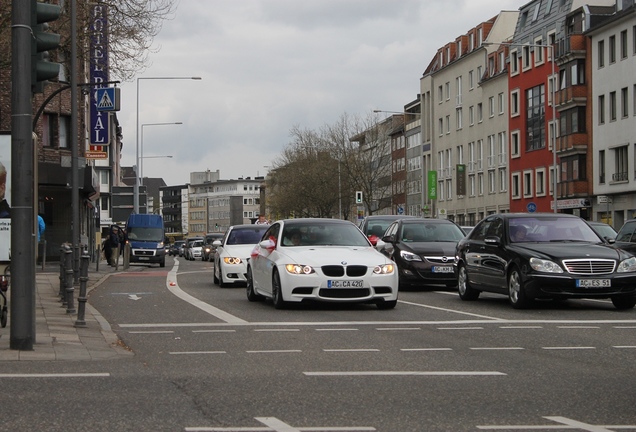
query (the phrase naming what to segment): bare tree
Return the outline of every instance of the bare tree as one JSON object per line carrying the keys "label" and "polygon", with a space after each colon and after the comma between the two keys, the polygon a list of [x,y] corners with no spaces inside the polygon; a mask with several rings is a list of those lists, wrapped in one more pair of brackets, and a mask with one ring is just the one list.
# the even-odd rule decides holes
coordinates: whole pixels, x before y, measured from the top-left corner
{"label": "bare tree", "polygon": [[[110,69],[111,79],[124,81],[132,79],[136,73],[143,71],[149,64],[149,55],[160,50],[152,47],[154,39],[161,29],[164,21],[173,18],[178,4],[178,0],[99,0],[95,2],[77,1],[78,30],[77,53],[84,63],[89,59],[89,41],[92,35],[90,29],[92,7],[99,4],[105,6],[108,12]],[[0,0],[0,77],[5,69],[10,71],[11,59],[11,0]],[[61,35],[61,53],[55,53],[50,60],[57,61],[70,58],[70,1],[64,1],[61,18],[51,24],[51,30]]]}

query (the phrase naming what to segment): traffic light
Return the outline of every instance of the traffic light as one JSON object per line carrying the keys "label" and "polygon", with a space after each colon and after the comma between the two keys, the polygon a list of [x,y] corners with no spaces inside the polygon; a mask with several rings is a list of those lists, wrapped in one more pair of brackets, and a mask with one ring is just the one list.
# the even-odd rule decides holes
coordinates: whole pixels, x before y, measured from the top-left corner
{"label": "traffic light", "polygon": [[36,0],[31,0],[31,27],[32,31],[31,54],[31,84],[33,93],[43,93],[44,81],[57,77],[60,70],[60,63],[49,62],[49,50],[57,49],[60,45],[60,35],[48,32],[48,22],[55,21],[60,17],[61,11],[60,6],[46,3],[41,3]]}
{"label": "traffic light", "polygon": [[362,204],[363,200],[363,195],[362,191],[357,191],[356,194],[356,203],[358,204]]}

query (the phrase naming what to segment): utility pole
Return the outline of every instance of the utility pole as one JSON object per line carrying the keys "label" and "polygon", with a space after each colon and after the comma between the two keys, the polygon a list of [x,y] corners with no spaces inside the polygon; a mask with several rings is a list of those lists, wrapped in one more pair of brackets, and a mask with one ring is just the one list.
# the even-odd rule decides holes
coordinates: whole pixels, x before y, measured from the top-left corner
{"label": "utility pole", "polygon": [[11,134],[11,221],[12,225],[11,232],[11,306],[10,348],[14,350],[33,350],[35,338],[35,242],[32,236],[34,229],[34,149],[31,126],[32,111],[31,100],[31,46],[32,31],[31,26],[32,2],[23,0],[12,0],[12,92],[11,101],[12,111]]}

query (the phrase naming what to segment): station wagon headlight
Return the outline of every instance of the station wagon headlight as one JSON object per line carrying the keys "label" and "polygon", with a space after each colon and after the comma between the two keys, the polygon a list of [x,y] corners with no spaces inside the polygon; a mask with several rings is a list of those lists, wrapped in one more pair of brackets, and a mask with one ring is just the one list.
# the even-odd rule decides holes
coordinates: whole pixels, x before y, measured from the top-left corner
{"label": "station wagon headlight", "polygon": [[422,261],[421,257],[417,255],[410,252],[404,251],[400,251],[400,257],[406,261]]}
{"label": "station wagon headlight", "polygon": [[530,265],[533,270],[548,273],[563,273],[563,269],[559,265],[552,261],[535,258],[530,258]]}
{"label": "station wagon headlight", "polygon": [[373,272],[376,274],[391,274],[394,272],[395,268],[393,264],[382,264],[384,265],[379,265],[374,268]]}
{"label": "station wagon headlight", "polygon": [[619,265],[617,269],[617,273],[636,272],[636,257],[631,257],[627,259],[622,261]]}
{"label": "station wagon headlight", "polygon": [[308,274],[315,273],[314,269],[310,266],[306,265],[291,264],[287,264],[286,263],[285,268],[288,273],[297,275],[300,274]]}
{"label": "station wagon headlight", "polygon": [[242,262],[241,258],[235,257],[224,257],[223,259],[224,263],[229,264],[239,264]]}

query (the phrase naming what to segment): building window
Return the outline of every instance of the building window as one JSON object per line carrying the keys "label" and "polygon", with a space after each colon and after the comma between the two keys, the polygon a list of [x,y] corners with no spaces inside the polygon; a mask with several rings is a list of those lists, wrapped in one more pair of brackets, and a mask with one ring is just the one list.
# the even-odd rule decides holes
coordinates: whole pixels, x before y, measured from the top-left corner
{"label": "building window", "polygon": [[511,156],[514,157],[519,157],[520,155],[520,133],[518,130],[516,131],[511,132]]}
{"label": "building window", "polygon": [[517,89],[512,91],[511,90],[510,99],[511,97],[510,106],[510,112],[511,117],[514,117],[519,115],[519,90]]}
{"label": "building window", "polygon": [[609,63],[615,63],[616,59],[616,45],[615,36],[610,36],[609,39]]}
{"label": "building window", "polygon": [[612,176],[612,182],[621,182],[628,181],[628,146],[622,146],[617,148],[613,149],[615,158],[615,170]]}
{"label": "building window", "polygon": [[450,93],[451,95],[450,88],[450,82],[446,82],[445,85],[445,94],[447,102],[449,99],[450,101]]}
{"label": "building window", "polygon": [[488,188],[489,194],[493,194],[496,193],[496,174],[495,170],[489,170],[488,173]]}
{"label": "building window", "polygon": [[474,87],[474,74],[473,70],[470,70],[469,73],[469,88],[471,91]]}
{"label": "building window", "polygon": [[512,198],[515,199],[519,199],[521,198],[520,191],[520,173],[513,173],[511,177],[511,190]]}
{"label": "building window", "polygon": [[581,133],[585,132],[586,128],[585,120],[586,118],[586,111],[585,107],[576,107],[562,112],[559,119],[561,128],[560,129],[560,136],[566,136],[575,133]]}
{"label": "building window", "polygon": [[598,120],[599,124],[604,124],[605,122],[605,95],[599,95],[598,98]]}
{"label": "building window", "polygon": [[478,177],[477,182],[478,180],[478,194],[479,196],[483,196],[484,192],[484,177],[482,172],[480,172],[479,174],[478,172]]}
{"label": "building window", "polygon": [[517,50],[514,50],[510,52],[510,72],[511,76],[517,75],[519,73],[518,62],[518,54]]}
{"label": "building window", "polygon": [[599,179],[599,183],[601,184],[605,184],[606,180],[605,159],[605,150],[600,150],[599,153],[598,163]]}
{"label": "building window", "polygon": [[504,114],[504,106],[505,102],[504,101],[504,93],[499,93],[498,96],[498,113],[501,114],[499,115]]}
{"label": "building window", "polygon": [[532,171],[524,171],[523,176],[523,194],[525,198],[531,198],[533,193],[532,175]]}
{"label": "building window", "polygon": [[534,40],[534,45],[537,45],[533,48],[534,54],[534,62],[535,66],[537,66],[543,64],[544,62],[543,49],[544,51],[543,42],[543,41],[541,37],[538,38]]}
{"label": "building window", "polygon": [[499,171],[499,178],[500,192],[506,192],[507,190],[507,170],[504,168],[500,168]]}
{"label": "building window", "polygon": [[616,94],[615,90],[614,92],[610,92],[609,97],[609,113],[610,121],[615,121],[617,116]]}
{"label": "building window", "polygon": [[525,45],[527,46],[523,46],[522,51],[522,67],[524,71],[530,68],[530,46]]}
{"label": "building window", "polygon": [[623,30],[620,34],[620,41],[621,59],[626,59],[628,54],[628,50],[627,43],[628,40],[627,35],[627,30]]}
{"label": "building window", "polygon": [[546,169],[542,168],[541,169],[537,169],[535,173],[535,182],[536,196],[545,196],[546,194],[546,185],[545,170]]}
{"label": "building window", "polygon": [[495,107],[494,96],[490,96],[488,101],[489,103],[489,116],[490,118],[494,117],[495,111]]}
{"label": "building window", "polygon": [[470,106],[469,109],[469,125],[472,126],[474,125],[474,106]]}
{"label": "building window", "polygon": [[439,103],[441,104],[443,101],[443,88],[441,84],[439,87],[438,85],[438,95]]}
{"label": "building window", "polygon": [[476,186],[475,175],[470,175],[469,178],[469,196],[474,197],[476,194]]}
{"label": "building window", "polygon": [[621,114],[622,118],[624,118],[628,117],[628,110],[629,112],[628,105],[629,102],[628,97],[628,88],[626,87],[621,89]]}
{"label": "building window", "polygon": [[526,139],[527,137],[526,150],[529,151],[545,148],[545,84],[540,85],[527,90],[526,110],[527,124]]}
{"label": "building window", "polygon": [[70,138],[71,138],[69,133],[70,129],[70,116],[59,116],[58,121],[59,119],[59,148],[70,148]]}
{"label": "building window", "polygon": [[478,103],[477,107],[477,111],[478,123],[481,123],[483,120],[483,108],[482,103]]}
{"label": "building window", "polygon": [[444,131],[443,126],[443,119],[441,118],[439,118],[438,125],[439,132],[439,136],[442,136]]}
{"label": "building window", "polygon": [[446,118],[446,133],[449,134],[450,134],[450,115],[447,115]]}
{"label": "building window", "polygon": [[604,65],[605,56],[604,47],[604,40],[600,40],[597,45],[598,61],[598,67],[603,69]]}
{"label": "building window", "polygon": [[462,110],[461,108],[457,108],[456,111],[456,126],[457,130],[462,129]]}

